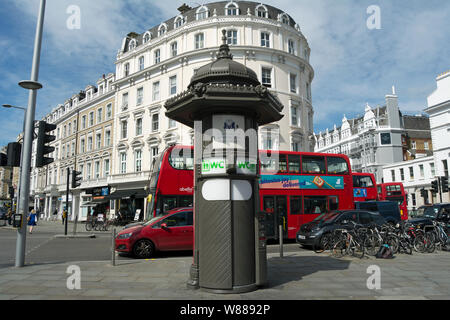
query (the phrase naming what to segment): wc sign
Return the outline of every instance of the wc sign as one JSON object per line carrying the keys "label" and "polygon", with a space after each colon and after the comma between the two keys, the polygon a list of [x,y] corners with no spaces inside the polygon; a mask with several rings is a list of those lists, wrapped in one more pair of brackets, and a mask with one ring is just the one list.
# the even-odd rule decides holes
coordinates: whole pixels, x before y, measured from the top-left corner
{"label": "wc sign", "polygon": [[219,174],[223,174],[226,173],[226,166],[225,159],[221,158],[211,158],[209,159],[204,159],[202,162],[201,171],[203,175]]}

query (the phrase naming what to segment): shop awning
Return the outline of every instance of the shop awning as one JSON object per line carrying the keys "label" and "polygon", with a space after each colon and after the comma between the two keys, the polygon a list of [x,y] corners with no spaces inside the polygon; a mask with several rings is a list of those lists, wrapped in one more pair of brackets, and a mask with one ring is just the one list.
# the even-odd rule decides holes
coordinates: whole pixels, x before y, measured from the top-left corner
{"label": "shop awning", "polygon": [[126,189],[122,190],[117,190],[113,193],[112,193],[108,196],[104,198],[108,200],[119,199],[127,199],[132,197],[139,198],[144,198],[148,196],[147,192],[143,189]]}
{"label": "shop awning", "polygon": [[108,202],[110,200],[106,198],[108,197],[97,197],[99,198],[95,198],[88,202],[82,204],[79,206],[84,207],[95,206],[99,204]]}

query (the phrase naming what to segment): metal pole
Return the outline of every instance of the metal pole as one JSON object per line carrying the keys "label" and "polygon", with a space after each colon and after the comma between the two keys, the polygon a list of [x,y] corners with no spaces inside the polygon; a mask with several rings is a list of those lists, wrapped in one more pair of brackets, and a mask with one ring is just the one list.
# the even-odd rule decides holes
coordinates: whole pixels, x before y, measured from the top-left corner
{"label": "metal pole", "polygon": [[283,253],[283,228],[282,224],[279,224],[279,246],[280,254],[280,258],[283,258],[284,254]]}
{"label": "metal pole", "polygon": [[[23,267],[25,259],[26,233],[25,215],[28,213],[30,181],[30,174],[33,136],[34,128],[34,123],[36,104],[37,89],[30,89],[28,103],[28,108],[26,114],[26,118],[23,145],[23,149],[21,167],[22,168],[20,176],[20,189],[18,213],[22,214],[22,225],[17,234],[15,267]],[[36,30],[32,68],[31,75],[31,81],[37,82],[38,79],[39,69],[41,48],[45,7],[46,0],[41,0]]]}
{"label": "metal pole", "polygon": [[440,198],[440,203],[442,203],[442,188],[441,181],[441,177],[438,177],[438,187]]}
{"label": "metal pole", "polygon": [[[65,220],[65,235],[67,235],[68,224],[69,210],[69,191],[70,173],[70,169],[68,166],[67,171],[67,177],[66,194],[66,204],[65,209],[66,207],[65,213],[66,211]],[[64,210],[63,213],[64,215]]]}
{"label": "metal pole", "polygon": [[116,229],[114,226],[112,229],[112,266],[115,266],[115,243],[116,233]]}

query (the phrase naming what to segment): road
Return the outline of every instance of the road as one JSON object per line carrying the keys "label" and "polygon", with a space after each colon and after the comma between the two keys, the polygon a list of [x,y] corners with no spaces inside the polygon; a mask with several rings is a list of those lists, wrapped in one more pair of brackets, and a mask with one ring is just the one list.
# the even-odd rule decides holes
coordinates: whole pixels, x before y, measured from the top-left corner
{"label": "road", "polygon": [[[112,232],[86,232],[84,228],[84,224],[79,224],[77,228],[77,234],[84,235],[95,234],[95,238],[55,238],[55,235],[64,235],[64,227],[61,222],[55,222],[41,221],[35,228],[32,234],[27,233],[26,240],[26,253],[25,264],[32,264],[59,263],[81,261],[102,261],[111,260],[112,254],[111,250],[112,236]],[[10,227],[0,227],[0,241],[1,245],[0,254],[0,268],[14,266],[17,235],[17,231]],[[159,253],[154,257],[184,257],[192,255],[192,251]],[[287,253],[302,250],[295,242],[291,241],[283,245],[283,251]],[[279,245],[275,243],[269,243],[267,253],[275,253],[279,252]],[[129,260],[135,258],[125,255],[118,255],[117,260]],[[73,224],[69,223],[68,232],[69,235],[73,233]]]}

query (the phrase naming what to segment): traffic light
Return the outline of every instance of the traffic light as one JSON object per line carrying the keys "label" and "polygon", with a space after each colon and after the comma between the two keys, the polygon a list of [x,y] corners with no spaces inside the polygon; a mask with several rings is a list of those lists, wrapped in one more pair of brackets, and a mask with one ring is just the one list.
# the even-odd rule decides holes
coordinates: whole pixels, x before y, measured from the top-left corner
{"label": "traffic light", "polygon": [[44,121],[39,121],[38,124],[37,148],[36,151],[36,167],[40,168],[49,164],[55,160],[53,158],[45,157],[45,155],[51,153],[56,149],[54,147],[48,146],[46,144],[55,140],[57,136],[46,134],[56,129],[56,125],[48,123]]}
{"label": "traffic light", "polygon": [[441,189],[443,193],[445,193],[449,192],[449,188],[448,177],[444,176],[445,177],[441,177],[441,188],[443,189]]}
{"label": "traffic light", "polygon": [[422,188],[420,191],[422,197],[425,198],[426,198],[427,194],[427,191],[426,190]]}
{"label": "traffic light", "polygon": [[435,180],[431,182],[431,191],[436,194],[440,191],[439,190],[438,182],[439,181]]}
{"label": "traffic light", "polygon": [[79,182],[78,181],[82,180],[82,177],[80,175],[83,173],[73,170],[72,171],[72,181],[71,185],[72,189],[79,187],[82,184]]}
{"label": "traffic light", "polygon": [[7,151],[7,166],[10,167],[20,167],[21,155],[21,151],[22,145],[17,142],[13,142],[8,144]]}

